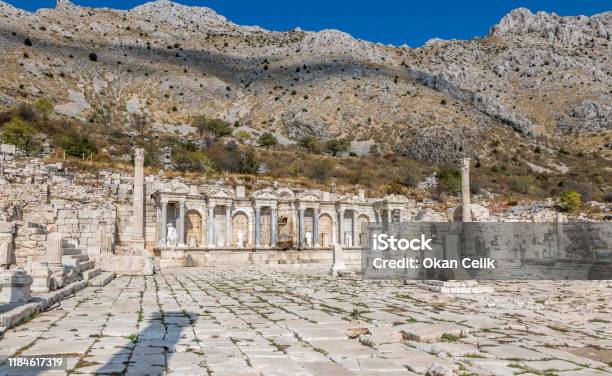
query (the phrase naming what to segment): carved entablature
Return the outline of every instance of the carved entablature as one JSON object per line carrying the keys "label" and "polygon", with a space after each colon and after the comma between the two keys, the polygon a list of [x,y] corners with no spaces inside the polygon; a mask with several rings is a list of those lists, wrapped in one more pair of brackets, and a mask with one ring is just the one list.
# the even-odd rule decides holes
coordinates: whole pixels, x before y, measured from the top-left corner
{"label": "carved entablature", "polygon": [[348,194],[338,197],[336,204],[339,210],[343,211],[346,210],[354,210],[358,209],[360,205],[366,204],[366,201],[362,198],[356,195],[351,194]]}
{"label": "carved entablature", "polygon": [[233,190],[227,188],[222,186],[209,186],[204,189],[204,193],[208,200],[209,205],[213,206],[218,205],[224,205],[231,206],[235,197]]}
{"label": "carved entablature", "polygon": [[376,202],[374,206],[376,209],[380,209],[384,210],[386,209],[390,210],[397,209],[403,209],[407,207],[412,201],[403,195],[390,194],[386,196],[381,200]]}
{"label": "carved entablature", "polygon": [[272,189],[268,188],[256,191],[251,194],[251,198],[255,206],[260,206],[258,207],[267,206],[276,208],[277,203],[279,199],[279,195]]}
{"label": "carved entablature", "polygon": [[318,209],[321,199],[321,192],[317,190],[306,190],[297,195],[296,199],[298,208],[303,209],[309,208]]}

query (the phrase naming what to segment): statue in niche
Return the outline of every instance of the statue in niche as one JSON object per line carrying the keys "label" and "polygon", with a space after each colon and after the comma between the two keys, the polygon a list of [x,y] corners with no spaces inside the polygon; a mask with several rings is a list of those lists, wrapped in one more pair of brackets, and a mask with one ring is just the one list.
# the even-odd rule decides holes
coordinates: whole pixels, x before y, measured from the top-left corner
{"label": "statue in niche", "polygon": [[190,248],[196,248],[197,246],[197,238],[195,234],[190,232],[188,235],[187,243]]}
{"label": "statue in niche", "polygon": [[305,243],[307,247],[311,247],[312,245],[312,233],[310,231],[306,231],[305,234]]}
{"label": "statue in niche", "polygon": [[244,234],[242,230],[239,230],[237,234],[236,247],[239,248],[243,248],[244,246]]}
{"label": "statue in niche", "polygon": [[172,247],[176,247],[178,239],[177,232],[176,228],[170,223],[168,224],[167,225],[167,246]]}

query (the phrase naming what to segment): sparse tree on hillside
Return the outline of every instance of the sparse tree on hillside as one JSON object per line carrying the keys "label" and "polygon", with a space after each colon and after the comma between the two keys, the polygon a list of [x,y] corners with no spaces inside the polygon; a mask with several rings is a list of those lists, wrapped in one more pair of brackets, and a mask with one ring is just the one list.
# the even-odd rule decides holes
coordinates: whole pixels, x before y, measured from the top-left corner
{"label": "sparse tree on hillside", "polygon": [[53,113],[54,106],[51,100],[47,98],[40,98],[33,102],[33,107],[38,117],[44,120],[47,120],[49,116]]}
{"label": "sparse tree on hillside", "polygon": [[277,138],[272,134],[268,132],[266,132],[261,135],[258,140],[259,145],[263,147],[267,147],[274,146],[278,144]]}
{"label": "sparse tree on hillside", "polygon": [[196,128],[201,137],[207,133],[211,134],[217,137],[221,137],[230,136],[233,131],[231,125],[227,122],[221,119],[210,119],[203,115],[199,115],[194,118],[192,122],[192,126]]}
{"label": "sparse tree on hillside", "polygon": [[332,139],[326,142],[326,147],[327,151],[331,153],[333,156],[337,156],[349,150],[349,143],[347,140],[343,139]]}
{"label": "sparse tree on hillside", "polygon": [[144,113],[132,113],[131,115],[130,113],[129,121],[132,128],[139,132],[141,132],[147,128],[149,121],[148,116]]}
{"label": "sparse tree on hillside", "polygon": [[316,138],[311,136],[307,136],[299,140],[299,145],[304,148],[309,152],[313,152],[317,150],[318,148],[318,142]]}
{"label": "sparse tree on hillside", "polygon": [[91,118],[91,121],[100,125],[104,128],[109,128],[112,122],[112,116],[113,116],[111,106],[104,106],[95,108]]}
{"label": "sparse tree on hillside", "polygon": [[13,117],[10,121],[4,124],[2,128],[0,128],[0,140],[4,143],[15,145],[27,153],[30,154],[38,150],[40,143],[38,139],[36,130],[26,121],[18,117]]}

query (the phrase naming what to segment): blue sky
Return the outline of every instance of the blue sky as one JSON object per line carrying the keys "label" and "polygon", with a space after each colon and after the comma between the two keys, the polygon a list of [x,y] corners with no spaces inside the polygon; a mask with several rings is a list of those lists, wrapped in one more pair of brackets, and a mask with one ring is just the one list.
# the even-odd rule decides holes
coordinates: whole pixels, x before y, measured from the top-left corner
{"label": "blue sky", "polygon": [[[237,24],[256,25],[269,29],[281,31],[293,29],[296,25],[305,30],[318,30],[328,28],[338,29],[349,33],[355,37],[372,41],[400,45],[405,43],[412,47],[418,47],[430,38],[437,37],[445,39],[468,39],[472,37],[485,35],[491,26],[512,9],[523,6],[535,12],[541,10],[562,15],[591,15],[612,9],[610,0],[531,0],[463,0],[407,1],[320,0],[178,0],[181,4],[208,6]],[[141,0],[76,0],[77,5],[126,9],[145,2]],[[22,9],[33,10],[42,7],[53,7],[56,0],[3,0]]]}

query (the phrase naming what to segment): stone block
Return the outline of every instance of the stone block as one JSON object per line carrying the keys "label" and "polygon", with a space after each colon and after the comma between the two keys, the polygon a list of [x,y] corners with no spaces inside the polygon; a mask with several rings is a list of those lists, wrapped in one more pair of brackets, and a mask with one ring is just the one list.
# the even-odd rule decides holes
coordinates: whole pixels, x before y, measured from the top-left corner
{"label": "stone block", "polygon": [[27,303],[31,298],[31,291],[32,279],[24,270],[9,270],[0,272],[0,304],[15,303]]}
{"label": "stone block", "polygon": [[30,265],[30,275],[32,279],[31,291],[37,293],[46,293],[50,291],[50,280],[51,272],[49,268],[48,263],[44,262],[31,262]]}

